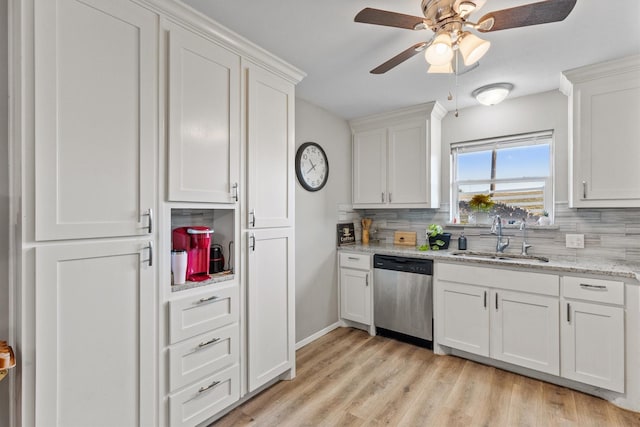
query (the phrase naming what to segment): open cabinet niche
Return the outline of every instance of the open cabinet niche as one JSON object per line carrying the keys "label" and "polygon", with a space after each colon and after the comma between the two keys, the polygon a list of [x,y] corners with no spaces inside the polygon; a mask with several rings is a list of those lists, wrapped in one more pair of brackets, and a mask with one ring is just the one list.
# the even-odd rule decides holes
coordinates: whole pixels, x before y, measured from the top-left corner
{"label": "open cabinet niche", "polygon": [[[235,263],[234,250],[235,218],[235,211],[232,209],[205,209],[183,208],[171,208],[171,236],[176,228],[185,227],[205,226],[213,230],[211,237],[211,248],[215,245],[220,245],[224,259],[223,272],[212,274],[210,270],[211,279],[201,282],[191,282],[187,281],[185,285],[176,285],[172,286],[172,291],[176,291],[195,287],[210,284],[214,282],[230,280],[234,277]],[[173,248],[173,241],[170,246]]]}

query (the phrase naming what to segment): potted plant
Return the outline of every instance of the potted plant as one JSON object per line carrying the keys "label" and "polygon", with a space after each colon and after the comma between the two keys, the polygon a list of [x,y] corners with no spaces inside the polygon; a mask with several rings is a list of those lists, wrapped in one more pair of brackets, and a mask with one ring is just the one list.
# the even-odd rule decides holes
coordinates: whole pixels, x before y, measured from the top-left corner
{"label": "potted plant", "polygon": [[429,243],[429,247],[433,250],[448,249],[451,237],[451,233],[444,233],[443,229],[440,225],[436,224],[430,224],[426,230],[427,238]]}
{"label": "potted plant", "polygon": [[549,213],[545,210],[542,215],[538,220],[538,225],[547,225],[547,226],[551,224],[551,220],[549,217]]}
{"label": "potted plant", "polygon": [[[483,223],[488,222],[488,213],[494,205],[495,203],[491,198],[490,194],[475,194],[469,202],[469,206],[475,211],[474,215],[476,223]],[[480,213],[485,213],[483,220],[479,220],[481,216]]]}

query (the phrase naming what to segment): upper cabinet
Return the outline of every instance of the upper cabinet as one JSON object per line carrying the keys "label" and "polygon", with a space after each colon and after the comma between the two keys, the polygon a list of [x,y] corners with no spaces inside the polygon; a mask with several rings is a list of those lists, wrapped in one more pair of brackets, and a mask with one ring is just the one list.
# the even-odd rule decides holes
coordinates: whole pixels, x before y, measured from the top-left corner
{"label": "upper cabinet", "polygon": [[292,227],[294,215],[294,137],[294,96],[295,87],[292,82],[247,61],[243,66],[246,72],[247,86],[247,195],[247,223],[249,228]]}
{"label": "upper cabinet", "polygon": [[614,207],[640,207],[640,169],[637,164],[640,156],[640,86],[640,55],[604,63],[596,64],[564,72],[563,92],[569,96],[569,109],[570,189],[569,202],[571,207],[581,208]]}
{"label": "upper cabinet", "polygon": [[34,6],[35,91],[34,95],[35,187],[35,240],[48,240],[143,235],[152,232],[152,211],[155,201],[155,172],[157,135],[158,41],[158,16],[131,1],[37,1]]}
{"label": "upper cabinet", "polygon": [[439,208],[440,198],[441,120],[447,112],[437,101],[414,107],[357,119],[350,121],[353,135],[353,208]]}
{"label": "upper cabinet", "polygon": [[168,134],[169,138],[168,185],[168,200],[173,201],[232,203],[238,202],[240,136],[240,57],[205,38],[174,24],[168,24],[169,52],[168,101],[169,115]]}

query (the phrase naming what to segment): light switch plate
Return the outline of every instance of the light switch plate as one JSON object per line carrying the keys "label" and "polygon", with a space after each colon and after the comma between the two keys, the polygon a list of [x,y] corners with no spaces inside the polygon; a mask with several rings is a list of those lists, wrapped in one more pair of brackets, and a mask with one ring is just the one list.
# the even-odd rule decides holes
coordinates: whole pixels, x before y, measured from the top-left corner
{"label": "light switch plate", "polygon": [[566,234],[566,247],[568,248],[572,248],[583,249],[584,247],[584,234]]}

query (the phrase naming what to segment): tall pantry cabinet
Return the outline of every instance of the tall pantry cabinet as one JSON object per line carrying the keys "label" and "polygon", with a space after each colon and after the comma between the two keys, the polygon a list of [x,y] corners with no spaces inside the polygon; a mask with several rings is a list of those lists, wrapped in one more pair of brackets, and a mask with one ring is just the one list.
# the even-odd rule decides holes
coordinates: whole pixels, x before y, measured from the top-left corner
{"label": "tall pantry cabinet", "polygon": [[[13,424],[20,426],[57,425],[131,426],[164,425],[191,425],[214,418],[227,406],[276,379],[294,376],[293,224],[294,86],[305,74],[185,6],[172,0],[10,0],[14,23],[11,59],[11,161],[14,259],[12,286],[14,338],[20,361],[14,386]],[[238,257],[234,281],[170,296],[169,260],[171,210],[181,204],[191,209],[225,209],[233,213]],[[180,410],[199,410],[196,417],[185,419],[170,404],[172,390],[185,390],[204,378],[183,374],[172,356],[192,341],[197,348],[201,337],[173,340],[168,312],[192,296],[204,299],[213,291],[221,303],[202,305],[198,315],[214,320],[228,300],[234,323],[215,329],[239,346],[227,356],[236,367],[229,383],[235,399],[214,402],[208,381]],[[193,117],[227,133],[223,145],[208,128],[193,126]],[[213,98],[201,95],[196,84],[204,81],[207,91],[221,95]]]}
{"label": "tall pantry cabinet", "polygon": [[157,290],[155,285],[153,212],[157,212],[157,82],[158,18],[153,12],[129,1],[97,1],[48,0],[33,2],[33,29],[24,32],[33,35],[33,68],[23,70],[24,86],[34,88],[32,100],[25,96],[24,103],[34,108],[33,116],[25,112],[24,169],[23,277],[29,277],[32,269],[35,280],[22,283],[22,335],[19,342],[23,371],[34,368],[34,382],[24,384],[22,399],[25,425],[152,425],[156,423],[157,319]]}

